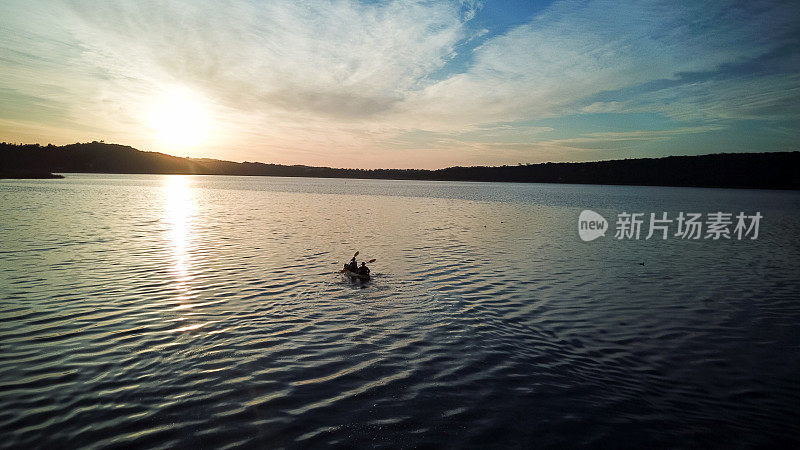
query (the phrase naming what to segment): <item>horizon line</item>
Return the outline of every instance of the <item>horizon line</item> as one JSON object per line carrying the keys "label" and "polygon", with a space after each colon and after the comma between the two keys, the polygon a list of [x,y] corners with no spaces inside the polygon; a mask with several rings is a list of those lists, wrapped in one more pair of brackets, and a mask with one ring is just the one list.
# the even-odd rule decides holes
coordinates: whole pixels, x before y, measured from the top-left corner
{"label": "horizon line", "polygon": [[190,160],[208,160],[240,164],[258,164],[291,167],[305,167],[344,170],[354,170],[369,171],[392,170],[401,171],[408,170],[433,172],[455,168],[492,168],[526,166],[531,166],[553,164],[586,164],[619,161],[642,160],[655,160],[671,158],[688,158],[718,155],[789,153],[800,152],[800,149],[786,150],[706,153],[691,155],[668,155],[653,157],[638,157],[607,159],[601,159],[589,161],[550,161],[534,163],[523,163],[496,165],[458,165],[442,167],[434,169],[418,168],[371,168],[320,166],[301,164],[285,164],[255,161],[238,161],[207,157],[182,156],[155,150],[144,150],[125,144],[94,140],[87,142],[76,142],[68,144],[58,145],[50,143],[46,144],[34,143],[22,143],[2,141],[0,145],[27,146],[37,146],[41,148],[54,147],[65,147],[73,145],[83,145],[98,144],[125,147],[141,152],[153,153]]}

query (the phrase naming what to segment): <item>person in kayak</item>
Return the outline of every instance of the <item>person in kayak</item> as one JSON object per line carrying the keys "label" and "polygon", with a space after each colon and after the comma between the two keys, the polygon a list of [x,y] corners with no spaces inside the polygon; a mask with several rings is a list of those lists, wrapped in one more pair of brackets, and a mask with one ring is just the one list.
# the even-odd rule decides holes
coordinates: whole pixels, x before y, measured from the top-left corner
{"label": "person in kayak", "polygon": [[345,265],[345,269],[346,269],[352,272],[356,273],[358,269],[358,266],[356,261],[356,257],[354,256],[349,263]]}
{"label": "person in kayak", "polygon": [[360,275],[365,276],[369,276],[370,272],[370,269],[366,266],[365,262],[362,262],[360,267],[358,269],[357,273]]}

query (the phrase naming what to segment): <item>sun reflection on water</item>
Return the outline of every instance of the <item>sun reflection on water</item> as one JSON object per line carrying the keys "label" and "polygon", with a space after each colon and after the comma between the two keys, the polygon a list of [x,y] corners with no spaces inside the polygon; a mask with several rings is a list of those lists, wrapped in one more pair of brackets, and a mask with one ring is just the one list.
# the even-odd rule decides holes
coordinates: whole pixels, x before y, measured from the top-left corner
{"label": "sun reflection on water", "polygon": [[[176,295],[170,303],[174,305],[173,309],[185,309],[194,307],[191,302],[193,297],[191,291],[190,284],[194,276],[193,270],[192,247],[195,240],[194,231],[194,222],[196,211],[196,199],[193,192],[191,176],[177,175],[171,175],[166,177],[164,185],[164,219],[168,227],[166,235],[168,243],[171,248],[174,262],[173,271],[174,277],[173,288]],[[173,331],[183,331],[200,328],[193,325]]]}
{"label": "sun reflection on water", "polygon": [[191,280],[190,266],[191,260],[189,248],[193,240],[192,231],[192,221],[195,210],[195,204],[191,189],[189,176],[177,175],[172,175],[167,178],[165,186],[165,199],[164,206],[166,219],[170,226],[169,235],[172,244],[175,261],[175,272],[177,276],[177,281],[184,283]]}

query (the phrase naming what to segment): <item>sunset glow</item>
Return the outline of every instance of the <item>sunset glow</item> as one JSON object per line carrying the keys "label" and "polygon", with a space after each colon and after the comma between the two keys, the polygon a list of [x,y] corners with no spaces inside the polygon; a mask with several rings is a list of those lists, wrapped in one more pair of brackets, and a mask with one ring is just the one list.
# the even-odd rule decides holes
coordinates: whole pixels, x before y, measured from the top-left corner
{"label": "sunset glow", "polygon": [[100,140],[176,155],[274,163],[369,168],[438,168],[457,165],[494,165],[556,161],[580,161],[733,152],[794,150],[800,133],[800,76],[797,69],[799,3],[778,1],[677,3],[659,0],[502,2],[445,1],[419,2],[314,2],[237,0],[225,3],[183,0],[149,3],[136,1],[92,2],[13,0],[0,2],[0,53],[3,59],[3,76],[0,80],[0,135],[9,142],[64,144]]}
{"label": "sunset glow", "polygon": [[155,103],[150,115],[150,124],[160,141],[165,145],[174,148],[194,147],[202,143],[207,136],[210,124],[209,118],[202,104],[185,91],[177,90],[165,95]]}

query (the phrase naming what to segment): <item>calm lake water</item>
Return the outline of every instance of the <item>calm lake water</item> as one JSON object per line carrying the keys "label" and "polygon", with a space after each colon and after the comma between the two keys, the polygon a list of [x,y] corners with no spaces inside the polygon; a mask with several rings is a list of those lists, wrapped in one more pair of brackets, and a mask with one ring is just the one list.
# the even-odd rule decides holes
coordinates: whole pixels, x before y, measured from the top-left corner
{"label": "calm lake water", "polygon": [[[736,448],[800,446],[800,194],[795,192],[676,188],[233,177],[75,174],[61,180],[2,180],[0,188],[0,447],[175,447],[216,448],[236,446],[291,447],[355,446],[362,447],[493,447]],[[577,219],[583,209],[596,210],[613,224],[620,212],[762,213],[757,240],[643,240],[615,240],[612,232],[590,243],[578,238]],[[336,273],[357,249],[365,259],[376,258],[370,283],[353,282]]]}

